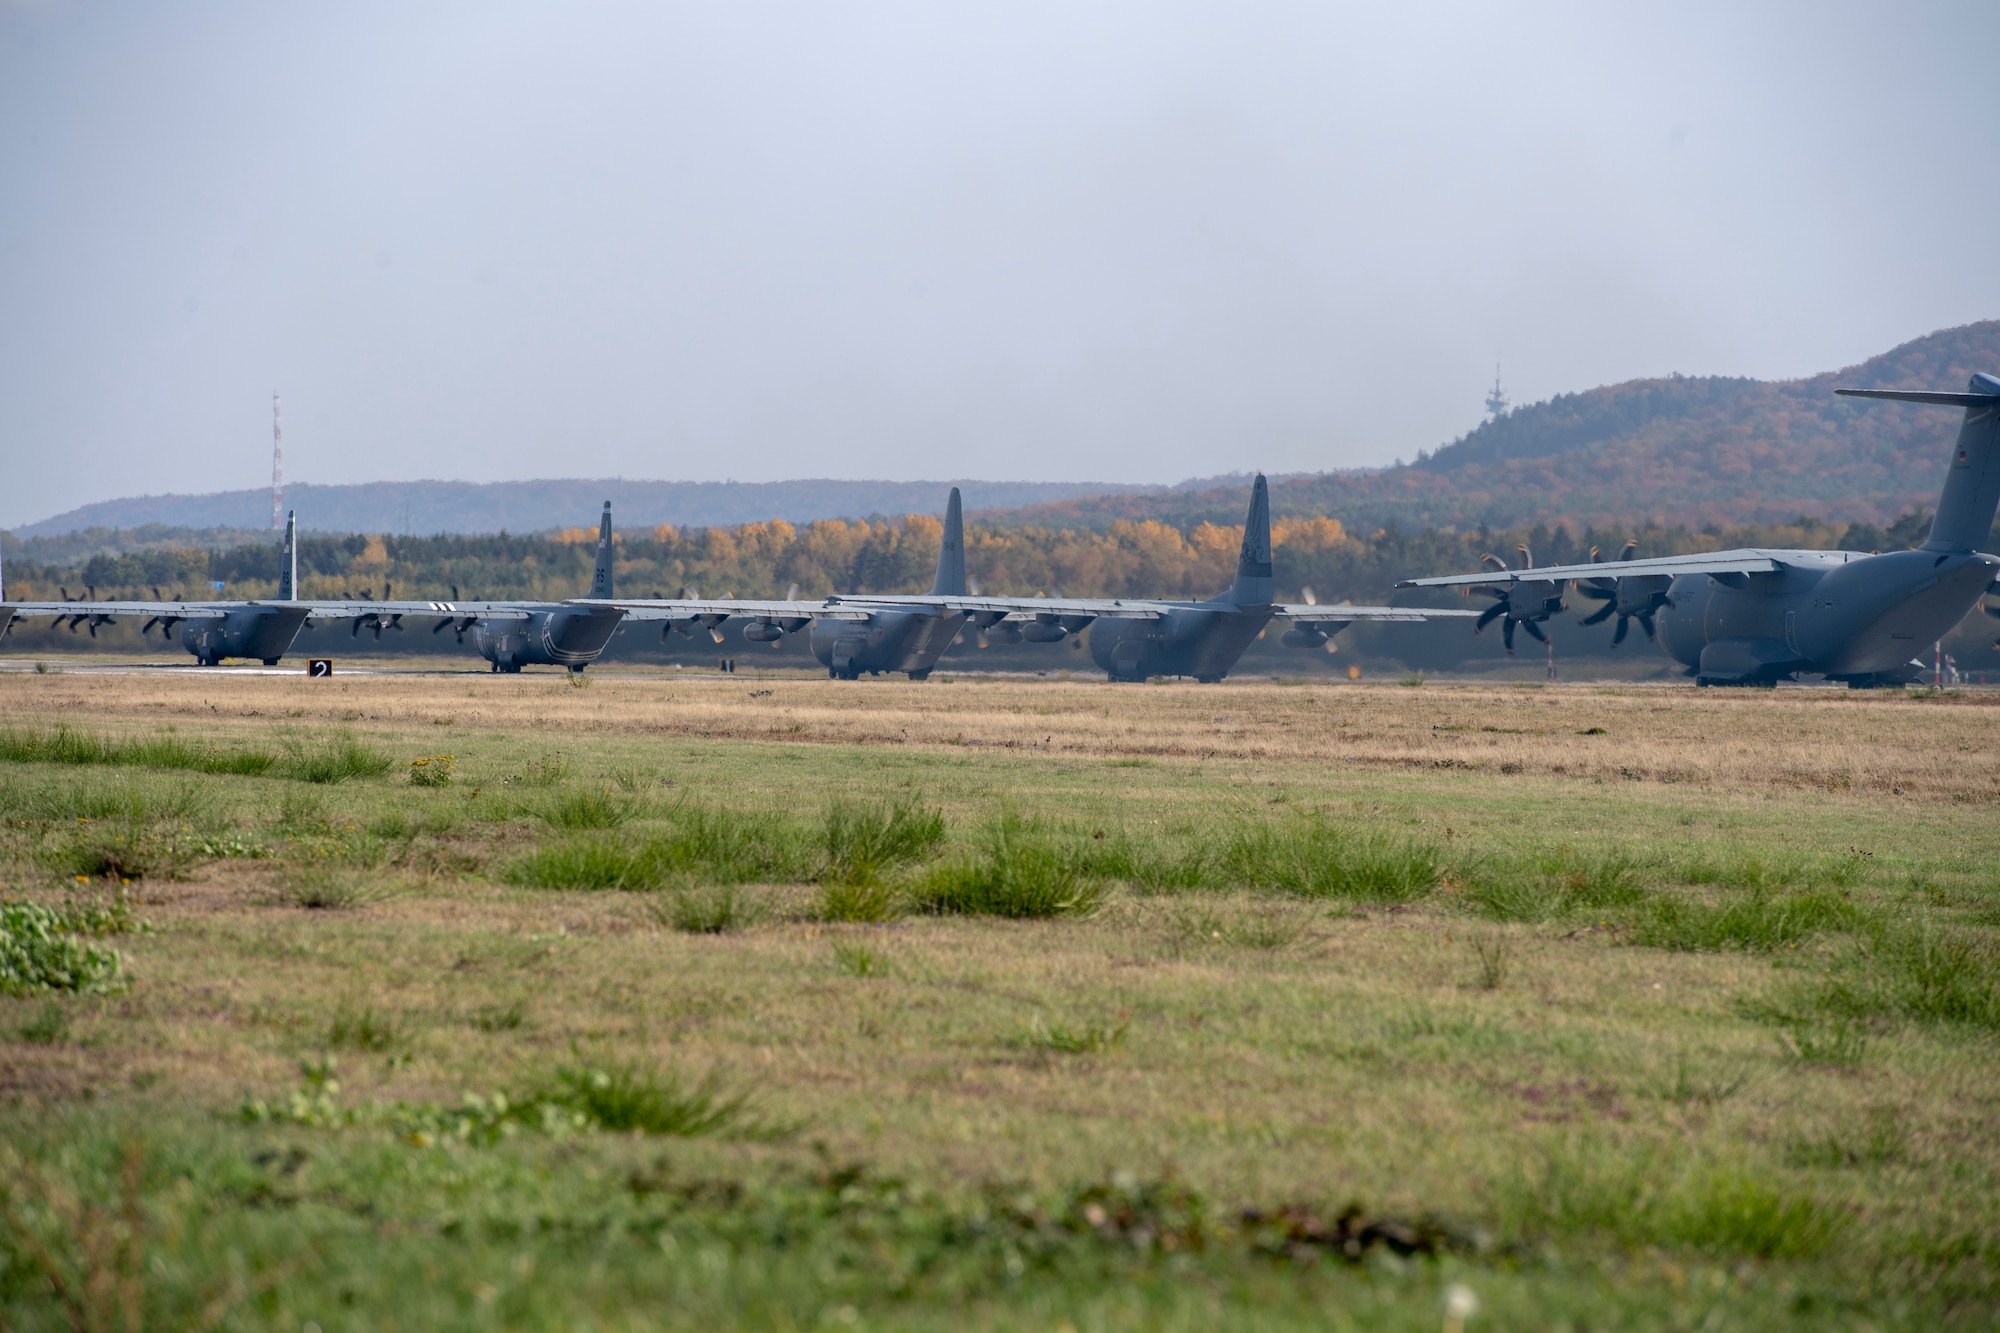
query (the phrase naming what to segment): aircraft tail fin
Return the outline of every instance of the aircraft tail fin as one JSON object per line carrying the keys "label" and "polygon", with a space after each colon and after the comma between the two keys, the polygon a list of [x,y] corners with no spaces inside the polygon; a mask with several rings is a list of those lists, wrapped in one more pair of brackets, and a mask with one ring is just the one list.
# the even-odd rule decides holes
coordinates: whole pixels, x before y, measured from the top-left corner
{"label": "aircraft tail fin", "polygon": [[1273,571],[1267,479],[1259,472],[1254,481],[1236,577],[1227,599],[1238,605],[1258,606],[1269,605],[1273,600]]}
{"label": "aircraft tail fin", "polygon": [[2000,505],[2000,377],[1975,373],[1965,393],[1938,393],[1886,390],[1836,390],[1843,395],[1964,408],[1965,413],[1949,464],[1930,535],[1922,549],[1937,551],[1970,551],[1985,544]]}
{"label": "aircraft tail fin", "polygon": [[280,577],[277,600],[287,602],[298,600],[296,510],[290,510],[287,516],[281,560]]}
{"label": "aircraft tail fin", "polygon": [[944,520],[940,550],[932,594],[944,596],[968,596],[963,540],[962,505],[959,489],[954,487],[950,492]]}
{"label": "aircraft tail fin", "polygon": [[590,594],[591,598],[608,599],[613,596],[613,559],[614,553],[611,511],[611,501],[603,502],[593,577]]}

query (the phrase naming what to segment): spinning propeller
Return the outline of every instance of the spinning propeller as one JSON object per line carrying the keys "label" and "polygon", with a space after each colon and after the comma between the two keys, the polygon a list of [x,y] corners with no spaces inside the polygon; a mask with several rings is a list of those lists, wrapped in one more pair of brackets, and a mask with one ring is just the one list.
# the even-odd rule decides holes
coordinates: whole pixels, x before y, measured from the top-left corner
{"label": "spinning propeller", "polygon": [[[1548,639],[1537,623],[1565,609],[1561,585],[1550,579],[1527,579],[1520,575],[1533,568],[1532,554],[1524,543],[1517,547],[1520,571],[1507,585],[1481,584],[1469,586],[1466,593],[1477,593],[1495,598],[1495,603],[1480,614],[1474,624],[1474,632],[1479,633],[1496,618],[1502,620],[1503,644],[1510,655],[1514,650],[1513,636],[1516,625],[1522,626],[1531,637],[1544,643]],[[1515,572],[1497,555],[1488,554],[1481,557],[1482,564],[1494,570]]]}
{"label": "spinning propeller", "polygon": [[[1663,575],[1604,577],[1577,580],[1575,586],[1579,594],[1605,604],[1580,622],[1585,625],[1596,625],[1616,615],[1617,623],[1612,640],[1613,647],[1623,642],[1629,630],[1630,621],[1637,619],[1649,639],[1656,638],[1654,613],[1667,605],[1671,578]],[[1591,549],[1591,563],[1621,563],[1635,558],[1637,542],[1633,540],[1627,543],[1615,561],[1604,562],[1596,546]]]}

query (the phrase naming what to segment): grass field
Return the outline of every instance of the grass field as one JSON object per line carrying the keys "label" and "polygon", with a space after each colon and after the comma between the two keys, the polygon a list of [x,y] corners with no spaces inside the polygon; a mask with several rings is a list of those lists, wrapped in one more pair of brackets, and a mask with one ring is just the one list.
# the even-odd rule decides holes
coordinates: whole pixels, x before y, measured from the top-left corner
{"label": "grass field", "polygon": [[0,1326],[34,1328],[1446,1328],[1448,1290],[1477,1298],[1465,1328],[1992,1327],[2000,1298],[2000,696],[1588,688],[754,679],[657,674],[333,678],[223,674],[0,674]]}

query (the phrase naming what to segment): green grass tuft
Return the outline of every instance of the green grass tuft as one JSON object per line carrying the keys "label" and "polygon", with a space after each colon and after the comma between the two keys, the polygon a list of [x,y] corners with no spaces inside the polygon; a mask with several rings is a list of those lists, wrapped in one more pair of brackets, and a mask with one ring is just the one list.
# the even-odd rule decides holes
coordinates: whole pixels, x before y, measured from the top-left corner
{"label": "green grass tuft", "polygon": [[1276,890],[1314,898],[1337,898],[1367,902],[1409,902],[1426,896],[1436,889],[1443,874],[1435,850],[1427,845],[1380,836],[1353,834],[1312,819],[1239,828],[1226,846],[1223,869],[1228,878],[1244,887]]}
{"label": "green grass tuft", "polygon": [[532,853],[511,863],[503,873],[507,882],[532,888],[574,890],[642,889],[652,887],[649,869],[639,851],[623,842],[604,838],[578,838],[536,848]]}
{"label": "green grass tuft", "polygon": [[942,811],[909,798],[895,803],[858,804],[842,800],[829,806],[823,822],[821,843],[826,862],[820,878],[829,883],[867,883],[891,868],[921,861],[935,854],[945,840],[945,825]]}
{"label": "green grass tuft", "polygon": [[745,1124],[749,1107],[749,1094],[731,1091],[715,1069],[691,1084],[676,1073],[631,1063],[563,1066],[539,1099],[582,1113],[599,1128],[615,1132],[635,1132],[658,1136],[691,1137],[714,1134]]}
{"label": "green grass tuft", "polygon": [[623,826],[640,813],[640,803],[634,799],[617,796],[607,791],[581,791],[566,793],[546,803],[535,813],[553,827],[569,830],[607,830]]}
{"label": "green grass tuft", "polygon": [[1068,846],[1039,837],[1011,814],[990,825],[980,851],[931,868],[912,883],[908,892],[916,909],[933,914],[975,915],[1022,919],[1091,915],[1103,904],[1103,881],[1085,876],[1079,858]]}
{"label": "green grass tuft", "polygon": [[1712,904],[1664,894],[1647,900],[1633,925],[1632,940],[1639,945],[1688,952],[1738,949],[1763,953],[1792,945],[1820,932],[1852,929],[1862,920],[1857,909],[1843,898],[1828,893],[1776,894],[1760,888]]}
{"label": "green grass tuft", "polygon": [[285,739],[282,772],[295,780],[318,785],[336,784],[359,778],[380,777],[396,765],[390,756],[371,748],[347,732],[329,736],[309,737],[294,735]]}
{"label": "green grass tuft", "polygon": [[659,922],[681,932],[696,934],[723,934],[745,929],[763,918],[762,907],[735,885],[711,885],[678,889],[666,894],[663,900],[649,901],[648,908]]}
{"label": "green grass tuft", "polygon": [[0,761],[78,765],[122,765],[213,774],[262,775],[273,767],[276,757],[267,752],[191,744],[175,736],[153,736],[122,740],[98,737],[59,726],[53,731],[30,730],[0,732]]}

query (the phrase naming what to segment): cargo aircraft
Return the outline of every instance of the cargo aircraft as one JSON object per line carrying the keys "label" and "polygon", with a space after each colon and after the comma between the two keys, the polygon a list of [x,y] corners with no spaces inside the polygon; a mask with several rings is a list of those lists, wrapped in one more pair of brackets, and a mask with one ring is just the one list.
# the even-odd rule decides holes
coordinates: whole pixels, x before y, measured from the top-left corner
{"label": "cargo aircraft", "polygon": [[1634,619],[1701,685],[1765,686],[1811,674],[1858,688],[1901,686],[1926,669],[1912,655],[1953,628],[1986,594],[2000,571],[2000,558],[1974,549],[1987,540],[2000,502],[2000,377],[1975,373],[1966,392],[1839,389],[1843,396],[1962,408],[1964,416],[1950,457],[1929,538],[1917,549],[1866,555],[1842,551],[1751,549],[1637,560],[1629,545],[1620,561],[1535,567],[1525,548],[1515,569],[1491,555],[1482,573],[1406,580],[1398,587],[1463,587],[1495,599],[1473,626],[1476,632],[1498,618],[1510,653],[1515,626],[1542,640],[1540,624],[1564,609],[1567,586],[1606,604],[1584,623],[1619,616],[1615,645]]}
{"label": "cargo aircraft", "polygon": [[1058,642],[1091,626],[1090,654],[1112,681],[1140,681],[1156,676],[1190,676],[1201,682],[1220,681],[1272,620],[1280,617],[1292,623],[1284,639],[1295,646],[1317,646],[1354,621],[1417,621],[1474,616],[1471,611],[1349,605],[1279,604],[1274,597],[1267,481],[1256,476],[1236,576],[1229,589],[1207,600],[1101,599],[984,596],[969,592],[965,569],[961,495],[956,487],[950,491],[933,589],[928,593],[835,595],[818,601],[781,601],[673,599],[584,601],[577,604],[616,608],[632,621],[662,621],[662,634],[705,632],[721,643],[723,622],[744,619],[743,636],[750,642],[776,642],[788,633],[808,631],[812,653],[836,680],[900,671],[916,681],[927,678],[942,653],[969,627],[990,642]]}
{"label": "cargo aircraft", "polygon": [[[577,673],[599,656],[622,617],[615,609],[567,602],[503,601],[401,601],[346,598],[304,601],[298,599],[296,511],[288,515],[277,596],[269,601],[81,601],[0,603],[0,637],[18,620],[46,614],[73,630],[86,625],[93,638],[100,625],[144,617],[142,635],[159,625],[166,639],[182,624],[181,643],[206,667],[228,658],[251,658],[276,666],[307,623],[350,621],[353,635],[370,628],[378,641],[384,629],[402,631],[404,617],[435,618],[432,634],[454,627],[459,643],[470,629],[476,647],[496,672],[517,673],[527,664],[558,665]],[[610,503],[604,503],[591,590],[594,597],[609,597],[613,589]]]}

